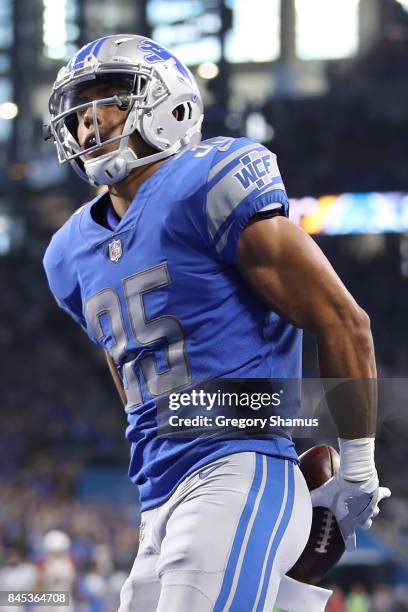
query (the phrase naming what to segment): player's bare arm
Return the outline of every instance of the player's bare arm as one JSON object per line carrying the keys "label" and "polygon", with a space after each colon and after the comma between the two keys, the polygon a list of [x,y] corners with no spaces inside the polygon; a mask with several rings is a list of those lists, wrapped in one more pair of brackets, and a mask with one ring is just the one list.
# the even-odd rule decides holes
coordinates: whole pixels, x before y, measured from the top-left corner
{"label": "player's bare arm", "polygon": [[[257,294],[270,308],[278,311],[298,326],[313,333],[318,343],[320,371],[323,378],[375,379],[376,375],[376,366],[369,318],[345,287],[327,259],[311,237],[284,217],[276,217],[252,223],[242,233],[238,249],[239,265],[242,273]],[[369,391],[370,387],[365,385],[367,392],[353,408],[361,414],[360,425],[356,437],[368,436],[374,433],[376,410],[375,399]],[[348,437],[349,432],[344,430],[344,419],[333,410],[340,437]]]}
{"label": "player's bare arm", "polygon": [[114,383],[119,395],[122,402],[124,406],[126,406],[127,400],[125,390],[121,379],[119,375],[114,361],[107,351],[105,349],[105,354],[109,370],[112,376]]}
{"label": "player's bare arm", "polygon": [[[372,380],[376,378],[376,366],[369,317],[358,305],[344,286],[319,248],[305,232],[283,217],[275,217],[249,224],[242,234],[238,246],[238,264],[244,277],[260,298],[271,308],[276,310],[295,324],[313,333],[317,340],[321,375],[326,378],[354,379],[342,396],[344,404],[339,406],[338,401],[329,401],[329,407],[338,429],[341,455],[340,475],[315,491],[314,504],[330,507],[336,515],[348,548],[355,549],[355,538],[354,527],[359,526],[370,527],[373,519],[378,513],[378,502],[391,494],[389,490],[378,486],[378,480],[374,462],[374,439],[376,420],[376,391]],[[361,495],[361,508],[368,512],[361,511],[359,503],[355,513],[361,518],[355,520],[347,514],[346,501]],[[343,497],[337,495],[339,489],[343,489]]]}

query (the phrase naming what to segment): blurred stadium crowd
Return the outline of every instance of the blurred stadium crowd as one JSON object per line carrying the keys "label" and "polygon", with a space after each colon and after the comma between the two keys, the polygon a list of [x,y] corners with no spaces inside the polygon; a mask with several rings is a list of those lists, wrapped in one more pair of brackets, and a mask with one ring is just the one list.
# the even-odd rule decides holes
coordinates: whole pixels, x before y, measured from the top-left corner
{"label": "blurred stadium crowd", "polygon": [[[1,266],[0,276],[9,286],[1,305],[2,317],[9,324],[0,326],[0,343],[7,358],[1,361],[3,371],[1,390],[7,410],[0,411],[0,589],[32,589],[49,587],[73,590],[80,610],[113,610],[118,600],[119,589],[133,561],[138,544],[137,503],[129,507],[106,495],[106,503],[78,499],[78,484],[85,463],[99,466],[119,464],[122,471],[126,472],[127,448],[124,439],[125,420],[107,376],[83,334],[77,334],[49,297],[39,262],[26,260],[21,267]],[[44,546],[44,535],[56,528],[70,537],[69,551],[55,551]],[[67,344],[61,344],[61,328],[69,339]]]}

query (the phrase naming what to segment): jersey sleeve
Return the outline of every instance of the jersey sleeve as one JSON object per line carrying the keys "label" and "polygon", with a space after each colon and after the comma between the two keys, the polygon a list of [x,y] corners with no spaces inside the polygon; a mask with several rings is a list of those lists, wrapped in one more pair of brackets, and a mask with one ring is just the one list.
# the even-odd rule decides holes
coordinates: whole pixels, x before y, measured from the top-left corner
{"label": "jersey sleeve", "polygon": [[50,289],[58,305],[74,319],[79,324],[85,328],[86,324],[82,310],[82,305],[81,294],[73,263],[64,258],[63,239],[63,235],[56,233],[47,249],[43,261],[43,263]]}
{"label": "jersey sleeve", "polygon": [[227,263],[234,264],[236,260],[237,248],[240,235],[251,218],[260,213],[264,216],[272,216],[276,214],[288,216],[289,203],[277,163],[276,156],[262,145],[245,138],[236,141],[233,148],[223,154],[216,156],[208,174],[205,208],[210,240],[219,257]]}

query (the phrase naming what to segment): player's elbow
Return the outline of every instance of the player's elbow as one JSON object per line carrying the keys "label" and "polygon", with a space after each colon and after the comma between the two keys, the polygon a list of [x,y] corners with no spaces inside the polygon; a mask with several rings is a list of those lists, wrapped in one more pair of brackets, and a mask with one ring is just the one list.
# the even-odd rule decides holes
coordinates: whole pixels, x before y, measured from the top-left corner
{"label": "player's elbow", "polygon": [[367,312],[362,308],[358,306],[357,308],[356,319],[355,323],[358,329],[362,331],[364,335],[367,334],[371,336],[371,323],[370,318]]}
{"label": "player's elbow", "polygon": [[370,318],[365,310],[358,306],[350,322],[350,332],[354,340],[354,344],[358,347],[360,351],[367,354],[371,352],[373,345]]}
{"label": "player's elbow", "polygon": [[333,310],[322,324],[318,335],[329,335],[333,338],[338,337],[348,337],[356,348],[363,352],[370,352],[372,349],[372,336],[370,319],[366,311],[355,303],[350,301]]}

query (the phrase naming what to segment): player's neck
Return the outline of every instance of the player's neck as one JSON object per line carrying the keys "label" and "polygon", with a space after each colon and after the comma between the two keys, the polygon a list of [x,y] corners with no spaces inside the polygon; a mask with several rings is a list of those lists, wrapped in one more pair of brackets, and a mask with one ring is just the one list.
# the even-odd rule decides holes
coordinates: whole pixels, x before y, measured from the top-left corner
{"label": "player's neck", "polygon": [[128,209],[142,183],[150,177],[160,166],[165,160],[160,160],[160,161],[138,168],[136,168],[121,182],[109,187],[109,192],[113,207],[117,215],[122,218]]}

